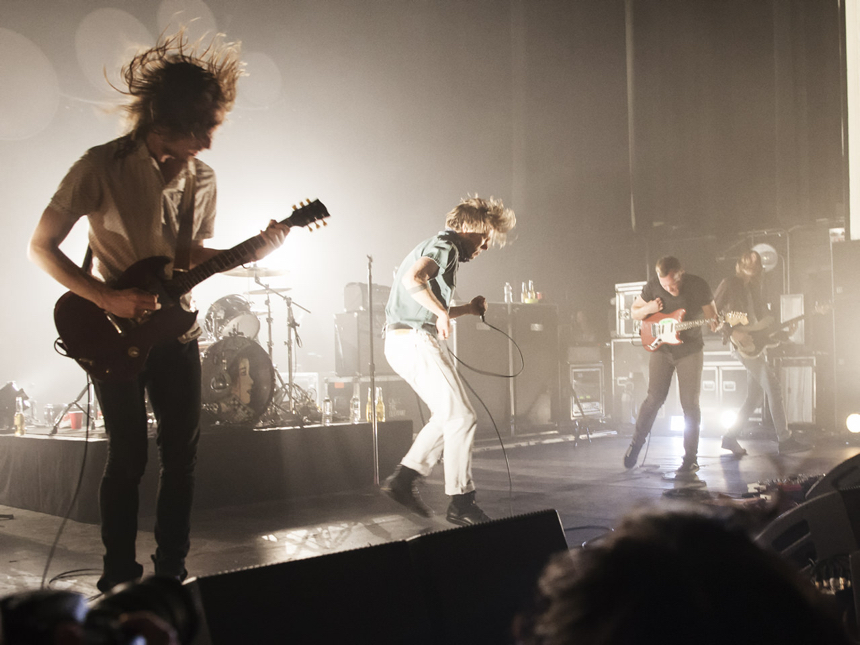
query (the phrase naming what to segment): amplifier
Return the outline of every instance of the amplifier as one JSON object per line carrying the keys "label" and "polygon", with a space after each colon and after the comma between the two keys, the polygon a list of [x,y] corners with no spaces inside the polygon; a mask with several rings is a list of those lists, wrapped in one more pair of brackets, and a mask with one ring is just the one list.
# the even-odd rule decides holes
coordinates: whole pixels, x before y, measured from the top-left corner
{"label": "amplifier", "polygon": [[625,338],[638,337],[639,331],[640,321],[633,320],[631,316],[631,306],[636,299],[641,293],[643,288],[646,284],[645,280],[637,282],[615,284],[615,298],[616,320],[615,330],[613,336],[619,338]]}
{"label": "amplifier", "polygon": [[[369,374],[370,348],[368,311],[351,311],[334,315],[335,339],[335,370],[337,375],[348,377]],[[377,374],[394,375],[394,371],[389,365],[384,355],[384,342],[381,334],[386,321],[384,311],[374,306],[373,319],[373,358]]]}
{"label": "amplifier", "polygon": [[[345,285],[344,290],[344,311],[363,311],[369,309],[368,288],[367,283],[353,282]],[[373,304],[373,309],[384,309],[390,294],[390,287],[379,285],[374,283],[372,292]]]}
{"label": "amplifier", "polygon": [[[605,414],[604,377],[604,366],[600,363],[594,364],[569,365],[571,386],[576,396],[571,395],[570,400],[571,411],[570,416],[571,420],[581,418],[584,414],[589,417],[602,418]],[[577,406],[577,397],[580,402]]]}

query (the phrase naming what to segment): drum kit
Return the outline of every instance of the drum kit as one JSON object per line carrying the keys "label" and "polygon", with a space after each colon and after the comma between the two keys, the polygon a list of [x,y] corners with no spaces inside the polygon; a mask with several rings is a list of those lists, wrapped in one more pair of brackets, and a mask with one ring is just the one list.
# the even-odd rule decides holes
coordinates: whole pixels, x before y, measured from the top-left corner
{"label": "drum kit", "polygon": [[[247,291],[244,295],[232,294],[221,297],[210,306],[203,320],[204,335],[200,339],[202,375],[202,395],[204,419],[207,423],[235,427],[253,427],[263,422],[269,425],[280,425],[300,421],[305,415],[299,414],[296,387],[293,381],[293,345],[302,346],[293,312],[294,306],[311,313],[286,295],[291,289],[287,287],[273,287],[263,282],[260,278],[286,275],[287,271],[250,265],[236,268],[223,273],[228,276],[250,278],[261,288]],[[283,299],[287,306],[288,379],[286,383],[274,366],[272,296]],[[267,351],[258,341],[263,314],[267,327]],[[253,302],[246,297],[265,295],[264,310],[255,310]]]}

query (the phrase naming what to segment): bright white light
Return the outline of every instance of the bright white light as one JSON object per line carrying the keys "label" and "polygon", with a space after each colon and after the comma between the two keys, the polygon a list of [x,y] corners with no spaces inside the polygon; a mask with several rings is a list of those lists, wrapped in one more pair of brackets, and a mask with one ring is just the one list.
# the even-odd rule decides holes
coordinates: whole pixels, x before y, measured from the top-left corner
{"label": "bright white light", "polygon": [[720,424],[723,429],[728,429],[732,427],[735,423],[737,419],[737,413],[734,411],[726,410],[721,413],[720,418]]}
{"label": "bright white light", "polygon": [[846,421],[846,425],[849,431],[853,433],[860,433],[860,414],[856,413],[852,413],[847,417]]}
{"label": "bright white light", "polygon": [[683,416],[675,415],[671,417],[670,424],[670,430],[674,432],[683,432],[685,424]]}

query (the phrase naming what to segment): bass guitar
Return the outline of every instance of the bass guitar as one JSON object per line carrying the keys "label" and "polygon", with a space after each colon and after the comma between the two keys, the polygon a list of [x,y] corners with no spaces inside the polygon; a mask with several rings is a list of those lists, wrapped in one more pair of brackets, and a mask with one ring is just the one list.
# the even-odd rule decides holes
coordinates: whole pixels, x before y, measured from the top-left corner
{"label": "bass guitar", "polygon": [[[664,344],[670,344],[677,345],[683,342],[679,336],[680,332],[709,324],[711,319],[701,319],[684,321],[685,309],[679,309],[669,314],[654,313],[643,320],[640,329],[640,338],[645,349],[649,351],[655,351]],[[717,316],[717,325],[727,322],[732,325],[741,324],[748,320],[746,314],[737,312],[731,312]]]}
{"label": "bass guitar", "polygon": [[[165,267],[172,259],[164,256],[150,257],[134,263],[111,286],[116,289],[137,288],[157,295],[162,308],[135,319],[121,318],[105,311],[89,300],[68,291],[55,304],[54,318],[59,337],[57,345],[94,378],[104,381],[130,380],[142,370],[151,348],[160,343],[179,337],[193,326],[198,312],[181,307],[180,298],[199,283],[217,273],[231,269],[249,261],[266,242],[262,235],[257,235],[227,250],[220,252],[187,272],[176,272],[171,279],[166,278]],[[297,208],[281,223],[290,227],[317,225],[330,215],[322,202],[315,200]]]}
{"label": "bass guitar", "polygon": [[813,312],[795,317],[777,324],[772,317],[768,316],[754,324],[740,327],[733,329],[730,337],[730,341],[740,355],[746,358],[755,358],[761,355],[766,349],[775,347],[789,340],[790,333],[786,330],[811,315],[823,315],[830,311],[830,304],[817,304]]}

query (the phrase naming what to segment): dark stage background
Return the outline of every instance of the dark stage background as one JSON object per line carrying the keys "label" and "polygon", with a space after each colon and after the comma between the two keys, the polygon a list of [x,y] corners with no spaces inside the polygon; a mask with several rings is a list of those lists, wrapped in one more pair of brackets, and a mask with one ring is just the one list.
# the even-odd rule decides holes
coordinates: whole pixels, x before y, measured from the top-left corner
{"label": "dark stage background", "polygon": [[[219,221],[214,246],[227,247],[250,236],[301,199],[319,197],[332,213],[331,227],[313,234],[298,230],[267,264],[289,268],[289,276],[271,279],[313,314],[300,313],[299,371],[329,372],[334,369],[333,315],[343,310],[343,285],[366,279],[366,255],[373,255],[376,282],[390,285],[392,271],[413,245],[440,229],[445,212],[469,192],[500,197],[519,214],[513,245],[486,255],[460,273],[460,298],[481,294],[501,302],[504,282],[534,281],[547,300],[560,305],[562,326],[578,308],[587,311],[607,338],[614,284],[644,279],[657,256],[671,252],[715,286],[747,243],[772,239],[783,265],[792,265],[786,245],[807,250],[791,271],[780,269],[784,289],[830,290],[828,227],[846,217],[846,176],[843,149],[843,69],[838,0],[526,0],[198,1],[130,2],[4,0],[0,5],[0,179],[6,252],[0,262],[7,306],[0,327],[0,382],[14,380],[41,403],[69,400],[83,387],[83,372],[53,352],[52,306],[62,289],[25,260],[25,248],[32,228],[66,170],[85,149],[119,135],[118,115],[105,110],[116,102],[101,72],[113,79],[129,43],[148,45],[181,14],[195,36],[218,30],[242,42],[249,68],[236,108],[203,158],[219,175]],[[197,289],[202,311],[220,297],[252,287],[243,279],[217,276]],[[275,361],[286,370],[284,305],[275,303]],[[77,227],[64,248],[75,259],[85,252],[84,226]]]}

